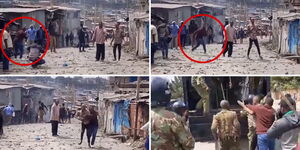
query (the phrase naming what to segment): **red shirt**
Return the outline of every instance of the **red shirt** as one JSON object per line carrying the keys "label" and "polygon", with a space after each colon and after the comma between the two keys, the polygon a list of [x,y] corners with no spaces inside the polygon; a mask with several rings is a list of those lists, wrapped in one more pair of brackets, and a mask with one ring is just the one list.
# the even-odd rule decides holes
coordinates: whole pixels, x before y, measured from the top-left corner
{"label": "red shirt", "polygon": [[256,133],[259,134],[263,134],[267,132],[267,131],[272,125],[275,120],[275,111],[272,107],[263,105],[247,105],[248,108],[253,111],[256,117]]}

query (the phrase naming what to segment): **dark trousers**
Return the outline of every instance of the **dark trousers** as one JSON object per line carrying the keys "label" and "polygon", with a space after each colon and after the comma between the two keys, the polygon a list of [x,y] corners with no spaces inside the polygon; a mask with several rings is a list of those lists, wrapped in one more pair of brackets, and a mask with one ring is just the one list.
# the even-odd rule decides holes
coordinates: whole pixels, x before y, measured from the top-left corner
{"label": "dark trousers", "polygon": [[97,48],[96,55],[96,60],[99,61],[101,57],[102,62],[105,58],[105,44],[96,44],[96,50]]}
{"label": "dark trousers", "polygon": [[252,48],[253,42],[257,48],[257,49],[259,56],[261,55],[260,50],[259,44],[257,39],[253,39],[249,38],[249,46],[247,56],[249,56],[251,48]]}
{"label": "dark trousers", "polygon": [[1,114],[0,115],[0,136],[3,135],[3,118]]}
{"label": "dark trousers", "polygon": [[228,57],[231,57],[233,49],[233,42],[228,41],[224,52],[223,55],[224,57],[228,51]]}
{"label": "dark trousers", "polygon": [[180,40],[182,48],[183,47],[185,47],[186,41],[187,34],[186,36],[186,34],[182,34],[181,36],[180,34]]}
{"label": "dark trousers", "polygon": [[1,59],[3,62],[3,70],[9,70],[9,61],[3,54],[1,50],[0,55]]}
{"label": "dark trousers", "polygon": [[205,40],[203,36],[202,38],[200,38],[198,39],[195,47],[191,49],[193,50],[197,49],[201,44],[203,45],[204,53],[206,53],[206,49]]}
{"label": "dark trousers", "polygon": [[98,125],[89,125],[87,129],[87,135],[88,143],[92,145],[94,145],[97,132],[98,128]]}
{"label": "dark trousers", "polygon": [[118,60],[120,60],[121,56],[121,44],[114,44],[113,49],[114,60],[116,60],[116,51],[118,47]]}
{"label": "dark trousers", "polygon": [[208,37],[208,43],[213,43],[213,36],[211,35],[209,36]]}
{"label": "dark trousers", "polygon": [[[44,59],[42,59],[36,63],[31,66],[34,68],[36,68],[38,66],[46,63]],[[39,58],[38,58],[33,61],[33,62],[37,61]]]}
{"label": "dark trousers", "polygon": [[57,135],[58,129],[58,121],[51,120],[52,130],[52,134],[53,136]]}
{"label": "dark trousers", "polygon": [[167,59],[168,57],[168,47],[167,38],[165,37],[160,37],[159,40],[159,46],[162,51],[162,53],[163,59]]}
{"label": "dark trousers", "polygon": [[18,42],[16,43],[15,44],[15,57],[16,59],[19,53],[20,56],[20,60],[23,56],[24,50],[24,46],[22,42]]}
{"label": "dark trousers", "polygon": [[82,126],[81,131],[81,136],[80,137],[81,141],[80,144],[82,142],[84,133],[87,128],[87,124],[86,126],[83,122],[81,125]]}
{"label": "dark trousers", "polygon": [[158,48],[157,47],[157,43],[151,43],[151,64],[154,64],[154,55],[156,51]]}
{"label": "dark trousers", "polygon": [[85,46],[85,42],[79,42],[79,52],[80,52],[84,51],[82,52],[86,51],[84,50]]}

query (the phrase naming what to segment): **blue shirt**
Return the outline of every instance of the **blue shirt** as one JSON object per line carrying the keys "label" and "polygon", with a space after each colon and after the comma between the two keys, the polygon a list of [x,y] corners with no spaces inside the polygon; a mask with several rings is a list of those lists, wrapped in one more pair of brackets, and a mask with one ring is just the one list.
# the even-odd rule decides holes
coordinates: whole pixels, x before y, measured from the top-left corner
{"label": "blue shirt", "polygon": [[13,115],[14,109],[13,107],[9,106],[8,106],[4,108],[4,111],[6,115],[11,116]]}
{"label": "blue shirt", "polygon": [[179,26],[175,24],[176,25],[172,24],[171,27],[171,35],[173,36],[177,36],[179,30]]}
{"label": "blue shirt", "polygon": [[26,32],[28,36],[29,40],[30,40],[34,41],[36,37],[36,30],[35,29],[31,29],[31,28],[26,31]]}

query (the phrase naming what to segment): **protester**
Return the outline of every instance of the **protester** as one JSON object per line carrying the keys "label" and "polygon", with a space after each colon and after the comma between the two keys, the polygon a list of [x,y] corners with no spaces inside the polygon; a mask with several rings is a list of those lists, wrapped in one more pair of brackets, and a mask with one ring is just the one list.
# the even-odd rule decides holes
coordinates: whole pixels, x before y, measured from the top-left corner
{"label": "protester", "polygon": [[37,29],[36,37],[37,43],[38,44],[43,48],[45,47],[46,38],[44,30],[43,29],[41,25],[38,31]]}
{"label": "protester", "polygon": [[66,33],[65,37],[66,47],[69,47],[69,41],[70,37],[68,33]]}
{"label": "protester", "polygon": [[238,104],[245,110],[250,114],[254,114],[256,117],[256,128],[257,140],[257,144],[259,148],[259,150],[274,150],[275,148],[275,140],[267,137],[267,131],[272,125],[275,119],[275,111],[272,107],[273,103],[273,99],[269,97],[265,99],[265,104],[263,105],[246,105],[240,101],[238,101]]}
{"label": "protester", "polygon": [[[5,52],[8,57],[11,57],[12,53],[13,45],[11,37],[8,31],[6,30],[4,30],[2,37],[2,48],[3,48]],[[2,57],[0,57],[3,62],[3,72],[8,72],[9,70],[9,60],[5,57],[3,53],[1,51],[0,56]],[[5,22],[1,21],[0,24],[0,33],[2,33],[2,31],[5,25]]]}
{"label": "protester", "polygon": [[186,25],[183,26],[183,22],[184,23],[185,22],[181,21],[181,23],[180,28],[182,26],[184,27],[182,29],[182,31],[180,33],[180,38],[181,46],[184,48],[186,44],[186,40],[188,33],[188,31]]}
{"label": "protester", "polygon": [[66,113],[67,111],[67,117],[68,123],[71,123],[72,112],[68,107]]}
{"label": "protester", "polygon": [[207,31],[208,41],[209,45],[210,44],[214,42],[213,37],[214,39],[214,34],[213,29],[211,25],[210,24]]}
{"label": "protester", "polygon": [[9,105],[5,107],[3,111],[4,111],[7,125],[11,125],[12,124],[12,120],[14,113],[14,108],[12,104],[9,104]]}
{"label": "protester", "polygon": [[26,32],[25,34],[26,29],[21,27],[22,26],[20,26],[15,38],[14,37],[15,52],[14,54],[16,59],[19,54],[21,56],[18,58],[22,59],[24,52],[24,44],[26,36]]}
{"label": "protester", "polygon": [[163,60],[164,59],[168,59],[168,45],[169,35],[169,31],[166,23],[163,23],[161,20],[157,28],[158,35],[159,39],[158,42],[159,42],[158,44],[160,48],[162,51]]}
{"label": "protester", "polygon": [[206,53],[206,49],[205,38],[207,36],[207,32],[204,24],[204,22],[201,28],[200,26],[194,33],[193,38],[196,42],[194,43],[196,43],[195,47],[192,47],[192,51],[193,51],[198,48],[201,44],[203,45],[204,53]]}
{"label": "protester", "polygon": [[41,123],[44,121],[44,116],[46,113],[44,109],[45,108],[40,105],[38,108],[38,122]]}
{"label": "protester", "polygon": [[235,29],[233,25],[235,24],[231,21],[230,24],[225,27],[225,29],[227,33],[228,41],[224,52],[223,54],[224,58],[226,54],[228,51],[228,57],[231,57],[232,56],[233,46],[233,42],[235,41],[236,37],[236,35],[235,37],[236,33]]}
{"label": "protester", "polygon": [[157,44],[158,42],[158,36],[157,29],[153,20],[151,22],[151,64],[154,64],[154,55],[156,51],[158,48]]}
{"label": "protester", "polygon": [[33,25],[30,25],[30,27],[26,32],[28,38],[27,41],[27,45],[30,45],[34,43],[36,39],[36,32],[38,32],[34,29]]}
{"label": "protester", "polygon": [[105,57],[105,46],[106,36],[107,34],[103,26],[103,23],[101,22],[99,22],[99,24],[95,29],[95,31],[92,38],[93,42],[96,42],[96,61],[99,61],[101,58],[101,61],[104,61]]}
{"label": "protester", "polygon": [[65,123],[66,114],[66,110],[65,105],[63,102],[62,104],[59,111],[60,115],[59,113],[59,119],[61,123]]}
{"label": "protester", "polygon": [[114,61],[116,61],[117,60],[116,55],[116,50],[118,47],[118,60],[119,62],[121,58],[121,54],[122,42],[124,38],[124,32],[123,32],[121,28],[120,30],[120,23],[118,22],[115,26],[116,29],[113,32],[112,40],[111,41],[111,46],[114,41],[113,47]]}
{"label": "protester", "polygon": [[80,24],[80,27],[77,33],[79,41],[79,46],[78,44],[79,48],[79,52],[85,52],[84,47],[85,49],[85,36],[86,32],[83,26],[83,24]]}
{"label": "protester", "polygon": [[99,127],[98,122],[98,112],[94,110],[94,106],[90,106],[89,109],[90,114],[88,115],[89,121],[89,123],[87,129],[87,134],[88,144],[90,148],[92,144],[93,146],[95,142],[95,141],[98,128]]}
{"label": "protester", "polygon": [[73,46],[74,42],[73,43],[74,37],[74,35],[72,31],[71,31],[69,35],[70,41],[70,46]]}
{"label": "protester", "polygon": [[240,40],[240,44],[243,44],[243,38],[245,38],[245,32],[243,27],[240,27],[240,31],[239,29],[238,34]]}
{"label": "protester", "polygon": [[51,113],[50,120],[52,128],[52,136],[58,136],[58,126],[60,115],[59,101],[57,100],[55,100],[51,108]]}
{"label": "protester", "polygon": [[89,122],[88,115],[90,114],[89,110],[88,110],[86,105],[82,105],[81,107],[81,111],[76,114],[76,119],[77,117],[80,121],[81,119],[81,133],[79,146],[80,145],[82,144],[83,137],[85,130],[87,130]]}
{"label": "protester", "polygon": [[57,20],[53,20],[51,21],[50,21],[48,29],[49,29],[50,37],[50,48],[51,52],[55,52],[56,54],[57,39],[58,32],[57,34],[58,29],[58,25],[56,21]]}
{"label": "protester", "polygon": [[198,29],[197,25],[194,20],[191,20],[191,22],[188,28],[190,29],[188,30],[189,32],[191,44],[192,47],[194,47],[195,43],[195,39],[193,38],[194,32]]}
{"label": "protester", "polygon": [[[280,113],[284,115],[283,116],[274,122],[272,126],[268,131],[267,133],[269,138],[273,138],[273,139],[277,138],[279,139],[280,147],[282,150],[296,150],[297,148],[299,132],[300,132],[298,120],[299,120],[298,116],[296,110],[296,104],[294,100],[290,97],[284,96],[281,100],[279,104],[280,106]],[[271,135],[276,135],[276,137],[272,137]]]}
{"label": "protester", "polygon": [[24,123],[28,123],[29,121],[29,105],[27,104],[25,104],[22,112],[22,122]]}
{"label": "protester", "polygon": [[211,130],[215,139],[218,140],[219,145],[221,150],[235,150],[239,149],[240,134],[241,132],[240,128],[240,124],[238,120],[236,112],[232,111],[229,110],[230,106],[228,101],[223,99],[220,103],[221,108],[222,108],[221,112],[220,112],[213,117],[213,121],[211,126]]}
{"label": "protester", "polygon": [[252,18],[250,18],[251,25],[248,25],[249,39],[249,46],[247,54],[247,59],[250,59],[249,54],[250,56],[250,51],[252,47],[253,43],[254,43],[257,48],[257,49],[259,56],[260,59],[264,59],[263,58],[261,55],[260,49],[257,37],[258,33],[258,28],[255,24],[255,20]]}
{"label": "protester", "polygon": [[172,24],[170,26],[172,40],[171,43],[171,49],[178,49],[177,37],[178,35],[179,27],[174,20],[173,22],[172,20]]}

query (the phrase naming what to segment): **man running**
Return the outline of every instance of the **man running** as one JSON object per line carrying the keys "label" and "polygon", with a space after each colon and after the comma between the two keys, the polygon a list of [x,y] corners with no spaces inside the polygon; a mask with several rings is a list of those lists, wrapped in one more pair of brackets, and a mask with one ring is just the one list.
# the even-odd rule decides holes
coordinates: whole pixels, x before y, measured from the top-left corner
{"label": "man running", "polygon": [[206,27],[205,29],[204,21],[202,27],[199,27],[198,30],[195,31],[193,37],[193,38],[196,42],[196,46],[194,47],[192,47],[192,51],[193,51],[198,48],[201,44],[203,45],[204,53],[206,53],[205,37],[207,34]]}

